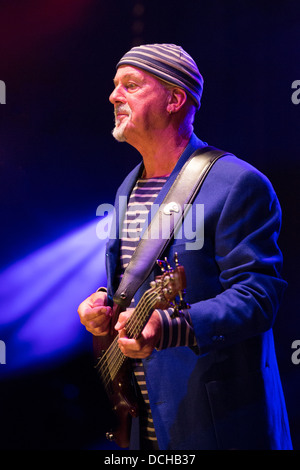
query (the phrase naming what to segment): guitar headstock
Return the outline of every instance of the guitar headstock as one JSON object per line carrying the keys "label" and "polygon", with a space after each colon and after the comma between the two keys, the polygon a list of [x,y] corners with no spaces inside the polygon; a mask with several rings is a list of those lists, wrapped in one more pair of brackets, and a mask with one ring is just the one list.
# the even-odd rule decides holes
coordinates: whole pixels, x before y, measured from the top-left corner
{"label": "guitar headstock", "polygon": [[186,285],[186,279],[184,267],[178,263],[177,252],[174,258],[175,268],[171,267],[167,259],[163,260],[157,260],[157,263],[160,267],[162,274],[156,277],[154,282],[153,280],[150,285],[157,293],[157,301],[156,308],[165,309],[169,307],[174,307],[174,316],[179,315],[181,309],[190,307],[184,302],[184,297]]}

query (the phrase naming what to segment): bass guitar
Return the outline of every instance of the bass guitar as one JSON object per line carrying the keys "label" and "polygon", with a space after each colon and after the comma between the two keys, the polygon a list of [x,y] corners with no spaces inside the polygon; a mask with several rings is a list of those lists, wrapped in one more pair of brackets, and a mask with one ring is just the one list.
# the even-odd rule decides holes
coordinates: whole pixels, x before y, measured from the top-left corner
{"label": "bass guitar", "polygon": [[[107,439],[115,441],[119,447],[128,447],[131,427],[131,417],[138,417],[138,404],[134,388],[132,377],[131,361],[121,352],[118,346],[118,333],[112,328],[111,334],[104,336],[93,336],[94,353],[97,358],[96,368],[99,373],[106,392],[111,403],[116,421],[112,430],[106,433]],[[183,299],[184,291],[186,287],[186,281],[184,267],[179,264],[175,254],[175,269],[171,268],[167,260],[157,261],[163,273],[150,283],[150,288],[144,293],[126,324],[126,333],[129,338],[137,339],[140,335],[155,308],[165,309],[169,307],[174,307],[174,316],[181,315],[181,310],[187,307]],[[121,311],[117,311],[115,316],[116,320]]]}

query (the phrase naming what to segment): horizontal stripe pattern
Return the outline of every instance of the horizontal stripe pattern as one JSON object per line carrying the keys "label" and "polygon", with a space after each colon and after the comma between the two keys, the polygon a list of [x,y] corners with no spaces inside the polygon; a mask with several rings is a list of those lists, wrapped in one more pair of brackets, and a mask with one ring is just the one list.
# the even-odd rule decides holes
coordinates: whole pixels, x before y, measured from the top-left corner
{"label": "horizontal stripe pattern", "polygon": [[[127,209],[123,223],[121,234],[120,258],[119,263],[119,279],[121,280],[122,274],[126,268],[140,239],[140,235],[152,205],[166,181],[167,178],[152,178],[148,179],[138,179],[131,193],[128,203]],[[146,384],[144,369],[142,360],[132,360],[135,377],[141,392],[142,399],[142,405],[140,408],[140,419],[141,441],[146,442],[145,448],[158,449],[157,442],[149,400]],[[132,299],[131,307],[135,307],[134,299]]]}
{"label": "horizontal stripe pattern", "polygon": [[196,346],[197,344],[190,318],[189,311],[187,310],[181,311],[182,315],[174,318],[171,317],[175,311],[171,308],[164,310],[157,309],[158,312],[161,318],[162,328],[162,333],[161,337],[160,342],[156,349],[159,350],[172,347],[186,346],[190,347],[192,346]]}
{"label": "horizontal stripe pattern", "polygon": [[131,193],[121,231],[120,263],[119,270],[119,277],[121,278],[122,274],[126,268],[140,239],[140,237],[143,227],[147,220],[148,215],[152,205],[157,197],[160,191],[165,183],[167,178],[160,178],[138,179]]}
{"label": "horizontal stripe pattern", "polygon": [[[118,271],[120,280],[138,244],[143,227],[147,220],[149,212],[160,191],[168,178],[152,178],[150,179],[139,179],[133,189],[129,199],[127,209],[122,227],[122,232],[119,265]],[[162,327],[162,333],[160,343],[157,349],[160,350],[169,347],[190,346],[195,344],[195,339],[188,311],[185,311],[185,317],[170,318],[174,310],[170,308],[165,310],[158,310],[161,319]],[[157,441],[149,400],[143,364],[141,359],[132,360],[135,376],[140,389],[143,402],[140,411],[141,442],[144,442],[145,449],[158,449]],[[131,307],[135,306],[134,299],[132,300]]]}
{"label": "horizontal stripe pattern", "polygon": [[131,65],[142,69],[156,76],[162,80],[185,89],[192,98],[199,109],[203,88],[203,78],[199,71],[195,62],[189,54],[180,46],[173,44],[148,44],[134,47],[123,56],[117,64],[117,68],[122,65]]}

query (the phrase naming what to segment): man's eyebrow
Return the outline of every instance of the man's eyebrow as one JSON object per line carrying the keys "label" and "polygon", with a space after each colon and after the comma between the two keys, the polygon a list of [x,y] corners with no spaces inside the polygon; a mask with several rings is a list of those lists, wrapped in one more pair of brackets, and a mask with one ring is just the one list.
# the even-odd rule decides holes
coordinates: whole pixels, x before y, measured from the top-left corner
{"label": "man's eyebrow", "polygon": [[[122,75],[122,80],[125,80],[131,78],[135,79],[137,81],[142,82],[144,81],[143,78],[132,72],[131,72],[129,73],[128,73],[123,76]],[[115,87],[119,80],[118,81],[115,77],[113,80]]]}

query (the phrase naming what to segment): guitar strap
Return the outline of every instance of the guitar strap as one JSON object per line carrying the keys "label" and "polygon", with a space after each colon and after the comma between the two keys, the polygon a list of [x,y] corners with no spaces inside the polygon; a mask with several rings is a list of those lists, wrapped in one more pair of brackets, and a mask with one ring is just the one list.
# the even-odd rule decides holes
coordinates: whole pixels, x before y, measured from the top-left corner
{"label": "guitar strap", "polygon": [[[191,155],[182,168],[141,238],[127,267],[124,272],[122,279],[113,299],[122,309],[126,309],[130,304],[133,297],[138,289],[148,277],[152,270],[157,260],[164,251],[181,223],[189,206],[193,201],[209,171],[217,160],[228,153],[211,146],[198,149]],[[168,237],[157,236],[161,231],[161,227],[168,227]]]}

